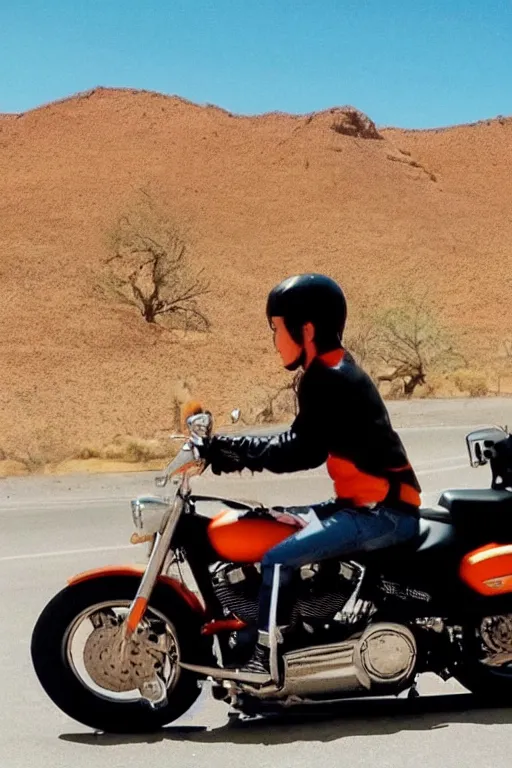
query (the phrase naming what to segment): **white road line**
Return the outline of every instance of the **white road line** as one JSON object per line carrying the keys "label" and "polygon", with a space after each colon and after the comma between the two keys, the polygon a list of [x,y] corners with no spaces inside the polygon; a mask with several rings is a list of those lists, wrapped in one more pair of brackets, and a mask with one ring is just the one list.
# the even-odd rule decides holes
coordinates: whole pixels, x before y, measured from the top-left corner
{"label": "white road line", "polygon": [[[412,462],[414,468],[422,468],[429,467],[434,465],[457,461],[459,462],[465,459],[465,455],[456,455],[458,456],[441,457],[434,459],[415,461]],[[469,458],[468,463],[469,465]]]}
{"label": "white road line", "polygon": [[469,468],[469,462],[465,462],[467,463],[462,464],[444,467],[438,468],[428,468],[422,469],[416,472],[416,475],[421,476],[428,475],[428,474],[445,472],[456,471],[463,469]]}
{"label": "white road line", "polygon": [[131,550],[137,551],[134,545],[116,545],[114,546],[105,546],[92,548],[76,549],[59,551],[13,555],[0,557],[0,563],[5,562],[10,562],[22,560],[29,560],[52,557],[66,556],[104,552],[112,551]]}
{"label": "white road line", "polygon": [[50,507],[60,507],[71,508],[75,506],[92,505],[117,502],[125,504],[137,496],[137,495],[144,495],[142,491],[140,494],[135,493],[129,496],[123,497],[113,495],[103,497],[75,499],[55,499],[35,501],[31,501],[20,499],[13,499],[7,500],[0,504],[0,512],[19,508],[28,509],[35,509],[40,508],[43,510]]}
{"label": "white road line", "polygon": [[423,426],[401,427],[394,427],[398,433],[425,432],[438,431],[446,431],[448,430],[469,432],[483,428],[487,425],[479,424],[481,425],[445,425]]}
{"label": "white road line", "polygon": [[[92,548],[77,549],[58,551],[37,553],[33,553],[0,557],[0,563],[53,557],[57,557],[115,551],[134,550],[134,545],[116,545],[112,546],[103,546]],[[460,470],[467,467],[467,463],[460,465],[431,470],[421,470],[416,473],[419,476],[430,474],[432,472],[443,472]],[[442,489],[438,490],[430,491],[428,495],[433,497],[442,492]],[[303,476],[299,479],[308,479]]]}
{"label": "white road line", "polygon": [[[0,513],[19,508],[27,510],[31,509],[66,508],[71,509],[78,506],[94,506],[100,504],[125,504],[139,494],[134,493],[129,496],[110,496],[81,499],[54,499],[35,501],[16,500],[12,499],[0,504]],[[431,473],[455,471],[469,467],[469,462],[440,467],[436,465],[460,460],[465,457],[458,455],[444,458],[414,462],[416,474],[420,476]],[[327,473],[321,470],[305,473],[291,473],[290,478],[293,482],[302,481],[310,482],[314,478],[329,480]],[[259,476],[255,473],[254,478],[255,483],[275,483],[283,477],[271,474]],[[246,482],[250,479],[250,474],[245,474],[240,477],[231,476],[229,480],[235,483],[239,481]]]}

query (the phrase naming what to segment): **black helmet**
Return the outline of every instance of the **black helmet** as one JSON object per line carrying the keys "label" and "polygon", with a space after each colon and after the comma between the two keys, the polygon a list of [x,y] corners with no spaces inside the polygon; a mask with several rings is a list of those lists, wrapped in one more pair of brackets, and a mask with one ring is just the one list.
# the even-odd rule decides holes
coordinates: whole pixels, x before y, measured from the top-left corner
{"label": "black helmet", "polygon": [[315,274],[305,274],[288,278],[272,289],[267,299],[267,316],[270,322],[270,317],[282,317],[291,336],[298,344],[302,344],[302,326],[309,322],[315,326],[315,341],[318,352],[323,353],[340,346],[346,321],[347,311],[346,301],[343,291],[335,281],[325,275]]}

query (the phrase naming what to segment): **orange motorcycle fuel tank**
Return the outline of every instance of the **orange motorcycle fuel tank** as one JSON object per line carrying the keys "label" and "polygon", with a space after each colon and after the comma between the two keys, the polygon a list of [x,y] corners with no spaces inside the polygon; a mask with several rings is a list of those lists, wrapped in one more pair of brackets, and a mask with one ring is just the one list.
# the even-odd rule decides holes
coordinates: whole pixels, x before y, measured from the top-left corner
{"label": "orange motorcycle fuel tank", "polygon": [[295,533],[302,528],[299,522],[280,522],[268,514],[250,512],[235,509],[222,512],[211,520],[208,529],[209,542],[221,558],[229,562],[252,563],[260,562],[266,552],[274,546]]}

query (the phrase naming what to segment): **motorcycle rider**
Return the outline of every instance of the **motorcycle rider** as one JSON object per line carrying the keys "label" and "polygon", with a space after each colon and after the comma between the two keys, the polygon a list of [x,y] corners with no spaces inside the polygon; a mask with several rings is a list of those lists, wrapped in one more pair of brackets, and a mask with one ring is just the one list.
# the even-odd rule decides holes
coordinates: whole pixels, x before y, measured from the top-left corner
{"label": "motorcycle rider", "polygon": [[281,434],[262,437],[215,435],[209,444],[206,458],[215,474],[249,470],[285,473],[316,468],[325,462],[334,485],[335,498],[302,509],[307,525],[266,553],[262,561],[262,581],[259,604],[258,639],[251,660],[240,670],[249,681],[264,684],[271,680],[270,647],[275,640],[268,635],[272,592],[278,595],[276,608],[277,638],[282,641],[282,631],[289,625],[293,606],[293,572],[303,565],[321,560],[349,556],[353,559],[361,552],[391,546],[414,538],[418,533],[420,487],[408,460],[403,444],[391,425],[387,410],[374,383],[345,349],[342,342],[347,312],[345,296],[339,285],[326,275],[304,274],[285,279],[270,292],[267,303],[267,317],[274,336],[274,343],[286,370],[295,371],[300,367],[304,370],[298,390],[298,415],[289,429]]}

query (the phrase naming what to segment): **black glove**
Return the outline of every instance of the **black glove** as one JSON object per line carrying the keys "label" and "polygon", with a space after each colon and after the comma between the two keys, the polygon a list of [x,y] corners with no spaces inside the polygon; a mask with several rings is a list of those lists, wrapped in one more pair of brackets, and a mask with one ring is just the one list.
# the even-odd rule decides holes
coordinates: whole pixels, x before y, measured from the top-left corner
{"label": "black glove", "polygon": [[243,470],[245,466],[238,452],[231,447],[228,441],[213,436],[208,444],[203,446],[201,450],[202,457],[215,475],[219,475],[223,473],[229,473]]}

